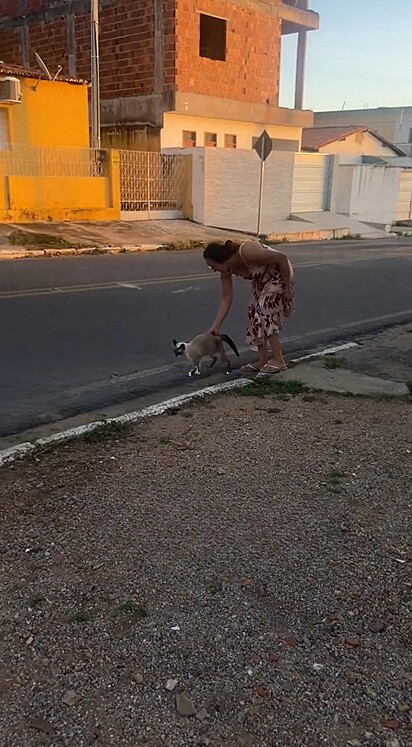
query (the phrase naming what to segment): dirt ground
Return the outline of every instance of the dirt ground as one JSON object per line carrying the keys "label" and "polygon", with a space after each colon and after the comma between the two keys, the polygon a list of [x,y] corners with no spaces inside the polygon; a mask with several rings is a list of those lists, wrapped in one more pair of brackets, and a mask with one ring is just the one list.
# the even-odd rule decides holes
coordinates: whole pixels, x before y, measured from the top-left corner
{"label": "dirt ground", "polygon": [[126,429],[119,425],[1,469],[0,597],[0,744],[4,747],[86,747],[187,747],[194,744],[215,747],[364,747],[406,747],[411,744],[412,640],[411,518],[412,496],[412,400],[378,400],[320,394],[252,393],[248,390],[202,402]]}

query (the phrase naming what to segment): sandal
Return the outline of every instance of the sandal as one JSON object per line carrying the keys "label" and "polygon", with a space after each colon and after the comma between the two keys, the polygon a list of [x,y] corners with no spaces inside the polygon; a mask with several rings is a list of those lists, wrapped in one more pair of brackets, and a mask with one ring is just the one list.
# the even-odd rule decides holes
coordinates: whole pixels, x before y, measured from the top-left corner
{"label": "sandal", "polygon": [[247,364],[242,366],[241,367],[241,371],[245,373],[258,373],[261,371],[260,370],[257,366],[250,363]]}
{"label": "sandal", "polygon": [[279,373],[284,371],[288,369],[286,365],[282,367],[278,367],[272,364],[266,364],[261,370],[260,368],[260,373],[266,375],[271,375]]}

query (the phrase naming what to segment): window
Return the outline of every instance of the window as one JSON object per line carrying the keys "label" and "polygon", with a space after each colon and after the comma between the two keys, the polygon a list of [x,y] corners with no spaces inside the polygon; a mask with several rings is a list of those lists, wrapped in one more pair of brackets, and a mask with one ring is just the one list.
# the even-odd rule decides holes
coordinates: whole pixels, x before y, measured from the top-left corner
{"label": "window", "polygon": [[217,147],[217,134],[215,133],[205,133],[204,143],[205,147]]}
{"label": "window", "polygon": [[237,146],[237,135],[225,134],[224,139],[224,147],[227,148],[236,148]]}
{"label": "window", "polygon": [[200,14],[199,53],[200,57],[208,58],[213,60],[226,61],[226,20],[202,14]]}
{"label": "window", "polygon": [[196,132],[192,131],[183,131],[182,136],[182,146],[185,148],[196,147]]}

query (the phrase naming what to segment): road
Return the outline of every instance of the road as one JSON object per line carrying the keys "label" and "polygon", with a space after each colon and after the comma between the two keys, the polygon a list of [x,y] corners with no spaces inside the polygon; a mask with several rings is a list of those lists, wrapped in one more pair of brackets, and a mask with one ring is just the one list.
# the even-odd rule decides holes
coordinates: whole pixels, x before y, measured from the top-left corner
{"label": "road", "polygon": [[[0,342],[1,348],[0,371],[1,410],[0,415],[0,447],[10,442],[10,436],[34,429],[85,413],[115,413],[127,408],[131,403],[153,401],[168,394],[220,380],[220,373],[195,382],[185,379],[186,364],[172,357],[171,338],[188,339],[208,327],[214,315],[219,295],[219,279],[206,268],[198,251],[137,255],[97,256],[0,262]],[[374,243],[340,241],[289,246],[286,250],[296,268],[297,311],[286,327],[284,339],[286,351],[293,352],[351,337],[360,332],[412,318],[412,243],[410,239],[394,239]],[[243,346],[248,283],[236,280],[236,299],[225,330]]]}

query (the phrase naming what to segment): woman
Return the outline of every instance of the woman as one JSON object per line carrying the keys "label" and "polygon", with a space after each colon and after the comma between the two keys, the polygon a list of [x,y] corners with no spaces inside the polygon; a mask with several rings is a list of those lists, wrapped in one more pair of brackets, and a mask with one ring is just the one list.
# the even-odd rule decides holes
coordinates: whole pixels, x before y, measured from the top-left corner
{"label": "woman", "polygon": [[[220,272],[222,292],[220,305],[215,319],[209,332],[213,334],[219,334],[220,327],[230,311],[233,299],[233,291],[232,274],[251,281],[252,285],[252,299],[248,309],[248,323],[246,340],[249,344],[258,348],[258,362],[244,366],[240,369],[247,373],[275,374],[287,368],[279,340],[279,333],[283,327],[284,317],[289,317],[292,311],[294,291],[293,280],[293,268],[286,255],[271,248],[262,246],[257,240],[248,240],[240,244],[230,241],[209,243],[203,255],[208,266],[215,272]],[[268,364],[268,343],[272,351],[272,361]]]}

